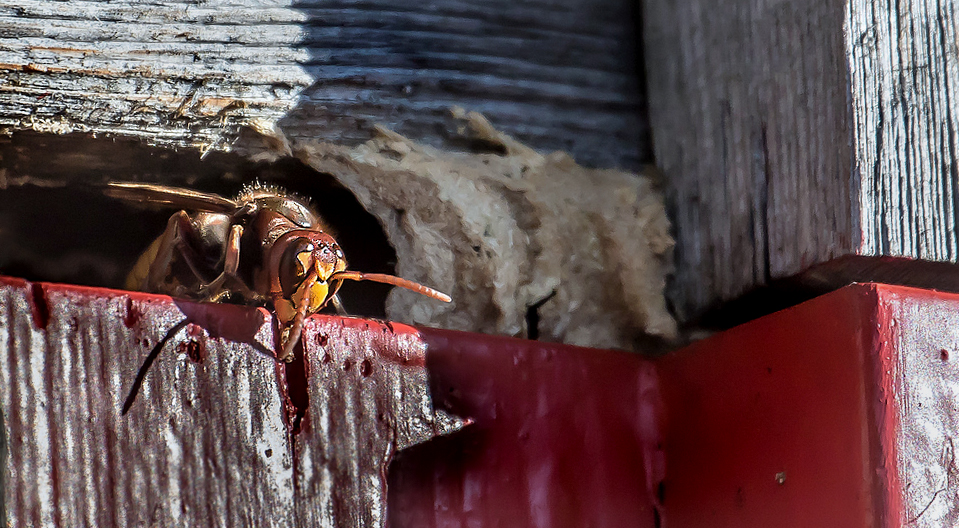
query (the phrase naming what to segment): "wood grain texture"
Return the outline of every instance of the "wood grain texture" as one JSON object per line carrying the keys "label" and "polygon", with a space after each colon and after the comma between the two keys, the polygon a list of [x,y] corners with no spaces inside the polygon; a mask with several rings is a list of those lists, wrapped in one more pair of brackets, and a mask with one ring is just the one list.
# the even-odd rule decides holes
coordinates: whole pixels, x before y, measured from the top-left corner
{"label": "wood grain texture", "polygon": [[[463,422],[431,409],[424,357],[425,345],[409,327],[397,326],[394,334],[364,321],[329,317],[314,319],[309,326],[306,359],[310,374],[305,415],[298,421],[297,405],[302,406],[288,371],[271,356],[273,329],[264,311],[236,306],[192,304],[162,297],[3,279],[0,283],[0,394],[9,444],[4,499],[8,522],[16,526],[384,526],[386,469],[393,452],[462,426]],[[150,348],[166,338],[165,346],[150,370],[130,412],[123,417],[119,409]],[[170,330],[186,318],[182,331]]]}
{"label": "wood grain texture", "polygon": [[75,131],[134,137],[162,146],[227,149],[241,127],[268,128],[278,122],[287,136],[354,144],[366,139],[373,124],[384,124],[410,137],[458,140],[447,110],[454,104],[485,113],[497,126],[539,149],[566,149],[587,165],[637,167],[648,160],[646,126],[641,114],[642,94],[635,27],[637,6],[629,1],[564,0],[552,2],[454,0],[438,3],[359,1],[218,0],[201,3],[179,0],[140,3],[73,0],[62,2],[4,0],[0,4],[0,130]]}
{"label": "wood grain texture", "polygon": [[426,345],[416,330],[405,325],[326,316],[319,316],[303,331],[307,350],[309,410],[301,430],[294,438],[296,525],[307,527],[386,526],[387,470],[394,453],[426,441],[435,436],[459,430],[465,422],[432,407],[425,355]]}
{"label": "wood grain texture", "polygon": [[[955,153],[956,13],[951,2],[918,1],[905,3],[872,1],[776,2],[758,0],[684,1],[644,0],[644,29],[655,157],[668,179],[667,199],[676,227],[678,272],[670,295],[681,316],[689,320],[719,303],[776,281],[811,273],[816,284],[833,287],[849,280],[894,280],[907,284],[930,282],[921,274],[886,270],[888,256],[946,262],[956,261]],[[816,267],[837,257],[864,257],[847,262],[846,268]]]}
{"label": "wood grain texture", "polygon": [[859,165],[859,203],[862,227],[861,254],[888,255],[949,262],[957,262],[957,188],[958,184],[956,140],[959,114],[959,51],[957,37],[959,14],[955,3],[925,0],[889,7],[878,2],[853,2],[847,13],[847,46],[850,68],[855,155]]}

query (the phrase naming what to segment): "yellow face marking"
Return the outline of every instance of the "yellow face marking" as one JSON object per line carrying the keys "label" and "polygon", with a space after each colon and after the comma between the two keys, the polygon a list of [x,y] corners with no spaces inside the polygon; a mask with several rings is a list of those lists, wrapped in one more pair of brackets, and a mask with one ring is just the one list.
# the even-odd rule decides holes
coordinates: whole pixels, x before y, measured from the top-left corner
{"label": "yellow face marking", "polygon": [[293,294],[290,301],[283,301],[289,305],[291,314],[289,319],[284,319],[280,312],[280,306],[285,303],[277,303],[277,314],[281,321],[286,321],[291,320],[295,315],[295,307],[300,305],[304,295],[308,296],[307,315],[315,313],[321,309],[326,304],[329,287],[328,283],[313,279],[310,283],[304,282]]}
{"label": "yellow face marking", "polygon": [[300,276],[304,276],[309,267],[309,261],[312,255],[312,251],[304,251],[296,254],[297,268],[297,274]]}
{"label": "yellow face marking", "polygon": [[315,281],[310,287],[309,292],[310,298],[309,307],[309,311],[311,314],[316,312],[322,308],[326,302],[329,290],[328,285],[326,282]]}
{"label": "yellow face marking", "polygon": [[[324,281],[328,279],[334,272],[336,268],[334,263],[317,260],[315,264],[317,275],[317,277]],[[341,261],[338,260],[337,263]]]}

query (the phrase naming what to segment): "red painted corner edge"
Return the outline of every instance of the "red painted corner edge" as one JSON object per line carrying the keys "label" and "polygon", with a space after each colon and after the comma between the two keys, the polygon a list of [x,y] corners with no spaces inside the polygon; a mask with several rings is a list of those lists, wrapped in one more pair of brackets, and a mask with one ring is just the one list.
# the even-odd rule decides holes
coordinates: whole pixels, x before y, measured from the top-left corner
{"label": "red painted corner edge", "polygon": [[663,483],[664,517],[672,527],[775,526],[888,527],[910,525],[938,526],[949,523],[949,499],[958,486],[942,488],[938,474],[950,471],[937,447],[937,437],[955,437],[953,393],[959,385],[959,365],[951,360],[959,346],[959,295],[914,288],[873,284],[856,284],[724,332],[660,359],[656,365],[666,411],[665,439],[666,477]]}
{"label": "red painted corner edge", "polygon": [[872,447],[870,460],[874,475],[872,492],[876,502],[876,525],[890,528],[903,526],[904,518],[903,489],[900,471],[900,455],[898,447],[898,439],[901,428],[900,420],[901,410],[900,401],[903,396],[898,378],[901,374],[898,366],[900,358],[898,328],[896,324],[896,310],[890,308],[889,298],[898,296],[900,292],[909,294],[918,291],[917,289],[874,284],[866,284],[862,288],[871,288],[869,300],[875,304],[871,313],[873,318],[864,330],[871,332],[872,339],[867,350],[866,372],[864,389],[871,405],[871,419],[866,422],[874,435],[869,441]]}

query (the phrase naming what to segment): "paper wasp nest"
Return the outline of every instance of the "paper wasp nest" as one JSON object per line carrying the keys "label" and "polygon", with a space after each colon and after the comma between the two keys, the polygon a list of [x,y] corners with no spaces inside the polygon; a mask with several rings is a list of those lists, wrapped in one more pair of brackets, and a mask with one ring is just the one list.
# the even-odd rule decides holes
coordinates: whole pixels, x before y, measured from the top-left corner
{"label": "paper wasp nest", "polygon": [[[292,151],[317,171],[331,174],[355,194],[362,205],[380,220],[398,256],[396,274],[451,293],[454,303],[448,306],[396,287],[386,305],[389,317],[402,322],[522,337],[538,334],[540,339],[594,347],[633,349],[643,334],[674,338],[677,326],[665,307],[664,288],[673,246],[662,198],[647,177],[615,170],[597,170],[580,167],[565,153],[542,155],[497,131],[479,114],[463,115],[480,139],[496,147],[500,153],[457,153],[424,146],[384,129],[373,140],[354,148],[318,143],[295,145]],[[526,327],[539,316],[536,330]]]}

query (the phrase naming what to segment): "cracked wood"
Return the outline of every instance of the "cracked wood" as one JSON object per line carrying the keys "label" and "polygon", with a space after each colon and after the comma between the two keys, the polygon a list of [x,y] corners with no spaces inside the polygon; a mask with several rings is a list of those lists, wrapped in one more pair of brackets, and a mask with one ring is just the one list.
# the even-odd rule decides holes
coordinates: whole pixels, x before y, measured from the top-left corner
{"label": "cracked wood", "polygon": [[684,319],[694,318],[710,308],[760,287],[798,276],[803,287],[830,288],[851,281],[876,280],[929,287],[959,289],[959,275],[951,265],[959,259],[956,133],[959,129],[955,87],[959,79],[956,51],[958,15],[951,2],[881,2],[873,0],[802,2],[644,0],[644,31],[655,157],[668,179],[667,199],[675,220],[678,274],[670,295]]}

